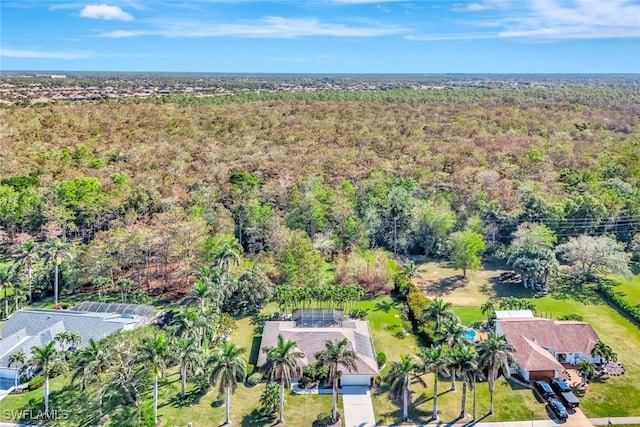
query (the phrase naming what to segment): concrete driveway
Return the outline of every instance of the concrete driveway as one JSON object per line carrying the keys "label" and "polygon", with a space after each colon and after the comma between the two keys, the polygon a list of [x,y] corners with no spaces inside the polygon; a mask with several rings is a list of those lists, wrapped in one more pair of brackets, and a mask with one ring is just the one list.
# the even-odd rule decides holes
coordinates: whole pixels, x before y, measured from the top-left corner
{"label": "concrete driveway", "polygon": [[345,427],[373,427],[376,425],[372,402],[368,387],[344,386],[341,391],[343,399],[343,407]]}

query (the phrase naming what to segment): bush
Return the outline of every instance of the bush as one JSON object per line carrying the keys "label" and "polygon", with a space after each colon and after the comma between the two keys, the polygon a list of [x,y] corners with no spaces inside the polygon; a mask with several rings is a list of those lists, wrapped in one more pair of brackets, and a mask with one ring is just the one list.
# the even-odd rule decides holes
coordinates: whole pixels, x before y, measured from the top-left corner
{"label": "bush", "polygon": [[323,413],[318,414],[317,418],[316,419],[317,425],[323,426],[327,426],[332,424],[331,419],[331,415],[332,414],[323,412]]}
{"label": "bush", "polygon": [[255,365],[248,363],[247,366],[246,373],[247,377],[251,376],[254,373],[255,369]]}
{"label": "bush", "polygon": [[247,386],[253,387],[254,386],[261,382],[263,377],[262,373],[258,372],[255,372],[248,376],[248,377],[246,381]]}
{"label": "bush", "polygon": [[582,321],[583,321],[584,317],[578,314],[572,313],[573,314],[569,314],[561,316],[557,319],[562,320]]}
{"label": "bush", "polygon": [[418,290],[410,292],[407,296],[407,303],[409,310],[410,318],[416,326],[420,326],[422,324],[424,315],[424,309],[432,304],[432,300],[428,298]]}
{"label": "bush", "polygon": [[381,351],[377,353],[376,358],[377,363],[379,368],[380,368],[386,363],[387,359],[387,357],[385,353]]}
{"label": "bush", "polygon": [[279,404],[279,385],[276,383],[270,383],[266,385],[266,386],[261,396],[260,401],[260,412],[265,415],[271,415],[275,414],[278,410]]}
{"label": "bush", "polygon": [[45,380],[44,376],[40,375],[29,381],[28,386],[28,390],[35,390],[43,386],[45,381]]}
{"label": "bush", "polygon": [[350,313],[351,317],[354,318],[361,319],[361,320],[365,318],[368,313],[369,312],[365,309],[361,308],[354,308]]}

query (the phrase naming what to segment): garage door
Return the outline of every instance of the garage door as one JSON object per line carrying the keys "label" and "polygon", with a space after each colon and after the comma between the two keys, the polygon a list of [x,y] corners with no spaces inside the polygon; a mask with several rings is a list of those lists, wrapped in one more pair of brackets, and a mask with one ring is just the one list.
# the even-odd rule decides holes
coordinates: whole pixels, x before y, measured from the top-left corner
{"label": "garage door", "polygon": [[355,386],[357,385],[368,386],[370,385],[370,377],[366,375],[342,375],[341,380],[341,386]]}

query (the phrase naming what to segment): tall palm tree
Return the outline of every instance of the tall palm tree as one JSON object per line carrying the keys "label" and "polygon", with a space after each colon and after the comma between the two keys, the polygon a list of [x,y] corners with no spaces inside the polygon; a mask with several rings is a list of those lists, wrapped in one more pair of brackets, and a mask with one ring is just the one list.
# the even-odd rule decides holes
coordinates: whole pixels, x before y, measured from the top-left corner
{"label": "tall palm tree", "polygon": [[442,346],[436,346],[438,347],[423,348],[418,356],[421,360],[419,367],[421,372],[430,372],[434,373],[433,404],[432,417],[433,421],[438,419],[438,411],[437,407],[438,403],[438,378],[440,374],[448,375],[448,356]]}
{"label": "tall palm tree", "polygon": [[61,357],[60,353],[55,348],[55,341],[50,341],[48,344],[41,347],[36,346],[32,347],[32,351],[33,355],[30,361],[30,363],[38,368],[42,369],[42,374],[44,378],[44,394],[45,412],[49,413],[49,379],[53,370],[59,367],[65,367],[65,363]]}
{"label": "tall palm tree", "polygon": [[157,412],[158,400],[158,382],[159,378],[163,377],[166,370],[167,362],[169,359],[169,346],[165,334],[158,331],[153,335],[142,338],[142,346],[139,350],[139,362],[148,363],[148,367],[154,378],[153,398],[154,412],[154,419],[157,424],[158,420]]}
{"label": "tall palm tree", "polygon": [[480,341],[477,346],[478,358],[479,366],[486,370],[486,375],[490,393],[490,398],[489,413],[494,414],[493,402],[495,382],[501,369],[506,378],[510,377],[509,365],[514,362],[513,353],[515,350],[506,340],[504,335],[498,336],[493,333],[489,333],[488,337],[485,341]]}
{"label": "tall palm tree", "polygon": [[54,267],[54,304],[58,305],[59,285],[59,267],[63,259],[71,257],[71,246],[61,238],[56,239],[51,239],[46,242],[44,246],[44,257],[47,264],[53,263]]}
{"label": "tall palm tree", "polygon": [[14,272],[12,262],[0,262],[0,284],[4,291],[4,296],[3,313],[2,318],[6,318],[8,315],[8,305],[7,288],[12,287],[12,276]]}
{"label": "tall palm tree", "polygon": [[245,350],[232,343],[228,342],[222,344],[221,348],[210,357],[207,363],[210,368],[210,378],[212,383],[218,383],[220,392],[225,391],[225,424],[231,423],[229,413],[230,393],[235,392],[237,385],[245,380],[247,371],[247,362],[240,356]]}
{"label": "tall palm tree", "polygon": [[265,368],[269,373],[269,378],[271,381],[276,380],[280,382],[280,393],[279,416],[278,423],[284,423],[283,413],[284,409],[284,393],[285,387],[290,387],[291,383],[291,376],[295,374],[298,361],[306,355],[300,351],[296,350],[297,342],[293,340],[285,340],[283,336],[279,333],[276,347],[267,347],[263,349],[267,356]]}
{"label": "tall palm tree", "polygon": [[424,310],[424,320],[429,321],[435,321],[435,334],[437,335],[440,331],[443,323],[447,320],[452,320],[456,319],[456,315],[452,310],[452,304],[448,302],[444,302],[441,298],[436,298],[431,305],[427,306]]}
{"label": "tall palm tree", "polygon": [[341,374],[340,367],[344,367],[350,372],[356,369],[356,362],[357,356],[355,352],[345,348],[349,342],[346,338],[338,342],[334,342],[329,340],[325,342],[326,349],[315,354],[315,358],[320,364],[328,368],[328,378],[332,386],[333,391],[332,414],[332,420],[337,422],[337,405],[339,389],[338,388],[338,381]]}
{"label": "tall palm tree", "polygon": [[[466,345],[465,334],[466,332],[464,326],[459,322],[448,320],[443,323],[441,330],[439,333],[439,339],[438,341],[440,345],[446,345],[450,355],[452,355],[455,348]],[[454,359],[450,357],[448,359],[450,364],[449,369],[451,380],[451,385],[450,390],[455,391],[456,389],[455,385],[457,368]]]}
{"label": "tall palm tree", "polygon": [[183,400],[186,396],[186,384],[188,373],[194,373],[200,369],[204,365],[203,354],[195,336],[190,336],[188,337],[178,337],[173,339],[171,359],[179,364],[181,380],[181,397]]}
{"label": "tall palm tree", "polygon": [[78,345],[82,341],[82,337],[78,332],[72,331],[62,331],[55,336],[55,341],[59,342],[62,346],[66,345],[68,347],[64,350],[68,350],[72,347]]}
{"label": "tall palm tree", "polygon": [[460,418],[464,418],[465,416],[467,389],[467,384],[474,388],[475,375],[477,374],[478,368],[475,347],[464,345],[455,347],[451,353],[450,357],[452,362],[451,366],[461,376],[463,385]]}
{"label": "tall palm tree", "polygon": [[90,338],[87,347],[79,351],[75,359],[75,370],[72,376],[72,384],[80,379],[80,391],[84,392],[87,388],[90,382],[95,381],[97,385],[97,392],[98,418],[101,418],[103,414],[102,409],[102,397],[104,392],[104,388],[101,379],[101,375],[109,368],[110,359],[100,343]]}
{"label": "tall palm tree", "polygon": [[416,371],[417,367],[410,355],[402,355],[400,361],[393,362],[385,379],[390,387],[390,392],[393,398],[397,399],[402,397],[403,407],[403,420],[408,421],[409,416],[408,411],[410,387],[411,383],[411,374]]}
{"label": "tall palm tree", "polygon": [[37,260],[40,256],[38,247],[32,239],[23,243],[14,254],[16,261],[16,266],[23,268],[27,275],[28,283],[28,289],[29,303],[32,303],[32,292],[33,262]]}
{"label": "tall palm tree", "polygon": [[232,239],[224,242],[213,251],[214,262],[217,267],[222,269],[228,277],[232,265],[237,265],[241,259],[239,254],[243,251],[236,239]]}

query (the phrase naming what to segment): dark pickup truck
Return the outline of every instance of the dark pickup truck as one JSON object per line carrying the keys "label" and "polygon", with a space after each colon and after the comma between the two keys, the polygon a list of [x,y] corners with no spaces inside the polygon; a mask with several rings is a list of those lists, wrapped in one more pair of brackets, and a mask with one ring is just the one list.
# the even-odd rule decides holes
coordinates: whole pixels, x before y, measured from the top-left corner
{"label": "dark pickup truck", "polygon": [[579,406],[579,401],[578,399],[573,392],[562,392],[564,393],[559,393],[559,396],[565,407],[570,408],[575,408]]}
{"label": "dark pickup truck", "polygon": [[579,401],[568,385],[563,381],[558,378],[552,378],[549,382],[551,386],[559,397],[563,403],[567,408],[575,408],[579,406]]}

